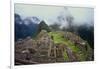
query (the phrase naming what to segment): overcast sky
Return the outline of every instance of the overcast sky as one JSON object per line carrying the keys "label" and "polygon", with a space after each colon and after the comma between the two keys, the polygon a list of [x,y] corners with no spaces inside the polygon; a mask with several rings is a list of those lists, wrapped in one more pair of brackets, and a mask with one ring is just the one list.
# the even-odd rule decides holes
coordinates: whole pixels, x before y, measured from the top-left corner
{"label": "overcast sky", "polygon": [[[68,15],[66,16],[71,15],[74,17],[74,23],[77,24],[88,23],[89,24],[93,23],[94,17],[94,12],[93,8],[87,8],[73,7],[69,7],[65,6],[67,7],[59,6],[47,6],[35,5],[21,4],[15,4],[15,13],[20,14],[23,19],[27,17],[35,16],[46,21],[48,24],[52,24],[52,23],[57,21],[57,16],[63,15],[62,16]],[[65,24],[63,23],[62,23],[63,25]]]}

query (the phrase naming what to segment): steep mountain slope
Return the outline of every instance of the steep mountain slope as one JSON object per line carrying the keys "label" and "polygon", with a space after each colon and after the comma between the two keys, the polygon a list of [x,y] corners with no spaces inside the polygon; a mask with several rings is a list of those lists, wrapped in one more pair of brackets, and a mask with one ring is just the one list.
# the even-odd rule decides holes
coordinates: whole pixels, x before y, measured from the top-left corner
{"label": "steep mountain slope", "polygon": [[15,24],[14,22],[15,26],[15,41],[17,41],[19,39],[23,39],[29,36],[33,37],[34,36],[36,35],[38,29],[38,25],[39,19],[36,17],[29,17],[23,20],[22,20],[20,15],[16,14],[15,15]]}
{"label": "steep mountain slope", "polygon": [[15,47],[15,63],[17,66],[17,63],[22,62],[22,64],[31,64],[48,63],[63,62],[67,62],[82,61],[89,61],[93,60],[92,58],[93,54],[92,50],[87,42],[82,39],[78,36],[70,32],[56,31],[48,32],[45,30],[41,30],[41,31],[37,36],[37,37],[32,39],[31,37],[27,37],[26,39],[22,40],[16,42]]}
{"label": "steep mountain slope", "polygon": [[49,27],[45,22],[46,21],[41,21],[39,24],[38,29],[38,33],[42,31],[40,30],[47,30],[45,31],[50,32],[51,31]]}

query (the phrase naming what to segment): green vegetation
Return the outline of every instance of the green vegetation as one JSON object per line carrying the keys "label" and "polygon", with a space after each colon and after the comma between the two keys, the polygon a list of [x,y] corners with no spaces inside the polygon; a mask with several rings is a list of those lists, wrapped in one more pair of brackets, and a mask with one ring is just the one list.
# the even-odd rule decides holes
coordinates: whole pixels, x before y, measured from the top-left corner
{"label": "green vegetation", "polygon": [[68,61],[69,59],[67,54],[66,51],[64,51],[63,56],[65,61]]}
{"label": "green vegetation", "polygon": [[40,31],[43,30],[47,30],[45,31],[50,32],[51,31],[47,24],[46,25],[45,21],[41,21],[38,27],[40,27],[38,29],[38,33],[42,32]]}
{"label": "green vegetation", "polygon": [[53,38],[55,44],[56,43],[62,43],[69,47],[75,52],[79,51],[79,48],[75,46],[76,45],[71,42],[71,41],[64,38],[63,37],[62,33],[54,32],[50,32],[49,35],[52,36],[53,36],[54,40]]}
{"label": "green vegetation", "polygon": [[[52,36],[53,36],[54,43],[60,43],[64,44],[70,48],[71,48],[71,49],[74,53],[78,55],[78,60],[82,61],[86,60],[87,54],[88,51],[84,50],[85,51],[80,50],[76,45],[69,40],[65,39],[63,36],[63,32],[59,32],[57,31],[55,32],[49,32],[49,35]],[[68,56],[66,52],[63,53],[64,59],[65,60],[67,60],[65,61],[69,60]],[[89,46],[88,45],[88,47],[89,47]]]}

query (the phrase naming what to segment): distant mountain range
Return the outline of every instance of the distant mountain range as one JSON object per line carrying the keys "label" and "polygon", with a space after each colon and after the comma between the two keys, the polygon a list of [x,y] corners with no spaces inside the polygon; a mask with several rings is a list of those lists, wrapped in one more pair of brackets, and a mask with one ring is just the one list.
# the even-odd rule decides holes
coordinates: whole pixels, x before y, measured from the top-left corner
{"label": "distant mountain range", "polygon": [[22,39],[28,36],[32,36],[35,35],[36,31],[37,32],[38,27],[38,23],[36,22],[39,22],[39,19],[35,17],[27,18],[23,20],[21,19],[20,15],[16,14],[15,15],[15,40]]}
{"label": "distant mountain range", "polygon": [[34,38],[41,30],[42,29],[47,29],[47,31],[51,31],[50,30],[48,26],[44,21],[40,21],[37,17],[28,17],[23,20],[22,20],[20,15],[19,14],[15,14],[15,41],[17,41],[19,39],[23,39],[29,36]]}

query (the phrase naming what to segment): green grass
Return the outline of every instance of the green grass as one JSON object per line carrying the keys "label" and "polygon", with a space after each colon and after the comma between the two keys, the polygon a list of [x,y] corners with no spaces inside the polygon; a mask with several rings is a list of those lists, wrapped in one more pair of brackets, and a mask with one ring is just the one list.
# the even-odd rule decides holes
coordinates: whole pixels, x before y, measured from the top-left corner
{"label": "green grass", "polygon": [[64,51],[63,56],[65,61],[68,61],[69,59],[67,54],[66,51]]}
{"label": "green grass", "polygon": [[54,39],[54,43],[62,43],[69,47],[75,52],[80,51],[78,47],[74,46],[76,45],[74,44],[70,41],[64,38],[63,37],[62,33],[54,32],[50,32],[49,35],[54,37],[53,41]]}
{"label": "green grass", "polygon": [[[76,46],[75,47],[75,43],[74,45],[71,41],[64,38],[63,37],[62,33],[60,32],[50,32],[49,35],[52,36],[53,36],[54,43],[60,43],[64,44],[70,48],[71,48],[72,51],[76,53],[79,57],[80,62],[81,60],[85,60],[86,55],[85,57],[85,55],[87,54],[82,51]],[[69,60],[66,52],[64,52],[63,57],[64,55],[64,60]]]}

